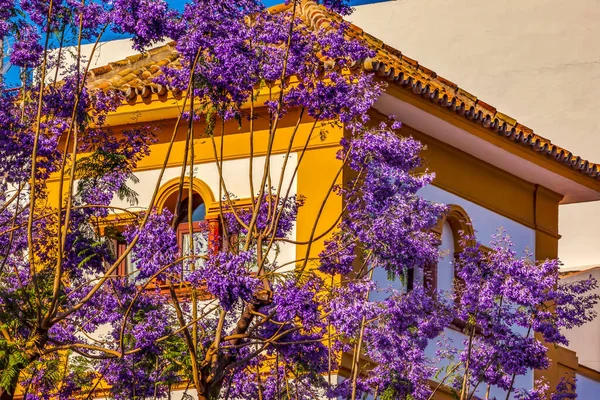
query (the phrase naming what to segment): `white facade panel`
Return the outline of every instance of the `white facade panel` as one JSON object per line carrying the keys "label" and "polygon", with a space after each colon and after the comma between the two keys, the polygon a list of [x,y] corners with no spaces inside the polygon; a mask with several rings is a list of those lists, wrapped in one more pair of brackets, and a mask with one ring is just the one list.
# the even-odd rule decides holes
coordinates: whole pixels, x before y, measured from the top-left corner
{"label": "white facade panel", "polygon": [[[225,160],[223,164],[223,171],[224,181],[228,192],[235,198],[251,198],[249,179],[249,158],[245,159]],[[138,193],[139,207],[146,208],[150,201],[160,173],[159,169],[139,171],[134,174],[141,181],[136,184],[131,183],[130,187]],[[219,192],[219,175],[216,163],[194,164],[194,177],[207,183],[217,200]],[[296,180],[290,182],[297,162],[297,153],[291,153],[289,157],[284,175],[284,189],[292,182],[291,194],[296,194]],[[276,186],[279,180],[286,155],[273,155],[270,164],[272,186]],[[253,168],[253,182],[255,191],[259,191],[266,157],[254,157]],[[173,179],[179,178],[181,173],[181,167],[170,167],[165,169],[162,180],[161,185]],[[132,207],[125,201],[115,198],[110,206],[127,208]],[[222,189],[223,197],[225,192]]]}
{"label": "white facade panel", "polygon": [[440,254],[437,266],[436,283],[436,288],[440,291],[446,293],[449,299],[451,300],[454,293],[454,281],[455,277],[454,268],[454,256],[455,252],[454,243],[454,235],[451,227],[449,223],[445,221],[442,232],[442,241],[440,247]]}
{"label": "white facade panel", "polygon": [[[600,162],[600,125],[597,116],[600,105],[600,44],[597,39],[600,34],[600,7],[597,0],[582,0],[566,2],[559,0],[519,0],[489,1],[399,0],[359,6],[347,19],[369,33],[434,71],[548,139],[591,162]],[[577,269],[600,264],[600,249],[597,245],[596,235],[600,220],[600,201],[561,206],[559,226],[562,237],[559,243],[559,257],[565,264],[565,269]]]}
{"label": "white facade panel", "polygon": [[600,382],[591,379],[583,375],[577,374],[576,388],[577,398],[582,400],[595,399],[600,398]]}
{"label": "white facade panel", "polygon": [[446,204],[455,204],[461,206],[467,213],[471,220],[477,239],[484,245],[489,246],[492,235],[496,234],[499,228],[503,228],[515,245],[515,250],[518,255],[522,255],[524,251],[530,251],[534,256],[535,246],[535,230],[532,229],[463,198],[434,186],[430,184],[418,193],[428,200]]}
{"label": "white facade panel", "polygon": [[[223,161],[223,175],[226,188],[233,200],[253,197],[250,190],[249,177],[249,158],[243,159],[227,160]],[[125,201],[121,200],[115,197],[110,206],[126,208],[134,211],[147,209],[153,194],[160,173],[159,169],[135,172],[136,177],[140,180],[138,184],[130,183],[130,187],[138,193],[138,205],[133,207]],[[201,180],[209,186],[215,198],[219,198],[219,175],[216,163],[194,164],[194,178]],[[297,194],[297,176],[294,177],[294,170],[297,164],[297,154],[293,153],[288,156],[287,164],[283,176],[283,185],[282,194],[286,193],[287,189],[291,184],[290,196]],[[278,264],[288,263],[296,259],[296,246],[292,243],[280,243],[278,251],[271,251],[273,259],[276,255]],[[286,155],[273,155],[270,162],[271,180],[273,188],[278,185],[281,176]],[[256,192],[260,189],[266,156],[254,157],[253,166],[253,185]],[[161,186],[170,180],[179,178],[181,173],[181,167],[171,167],[165,169],[161,182]],[[291,239],[296,239],[296,227],[294,226],[290,235]],[[290,265],[279,270],[281,272],[293,269],[294,265]],[[225,190],[221,187],[221,192],[224,196]]]}

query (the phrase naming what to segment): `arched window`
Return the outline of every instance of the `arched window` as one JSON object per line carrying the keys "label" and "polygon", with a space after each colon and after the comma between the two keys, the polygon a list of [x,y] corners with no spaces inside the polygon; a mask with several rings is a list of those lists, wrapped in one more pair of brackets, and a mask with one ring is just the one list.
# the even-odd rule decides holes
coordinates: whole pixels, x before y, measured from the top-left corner
{"label": "arched window", "polygon": [[[210,221],[206,219],[208,209],[214,204],[214,197],[206,184],[198,179],[193,179],[192,190],[192,195],[190,200],[190,181],[185,181],[180,195],[180,181],[178,177],[165,183],[160,190],[156,200],[155,207],[160,212],[166,208],[176,220],[175,226],[178,243],[183,257],[193,255],[194,259],[193,264],[190,260],[182,263],[182,276],[191,269],[201,267],[204,263],[204,257],[209,251],[216,250],[212,247],[218,247],[219,229],[218,219],[214,215]],[[135,251],[135,246],[120,267],[119,273],[135,279],[138,268],[132,256]],[[118,242],[117,247],[117,254],[122,254],[126,247],[125,242]],[[190,204],[191,206],[191,222],[189,218]]]}
{"label": "arched window", "polygon": [[[206,206],[202,198],[198,193],[194,193],[192,197],[192,222],[199,222],[204,220],[206,215]],[[189,198],[186,197],[180,204],[177,215],[178,215],[178,221],[177,225],[180,225],[182,223],[187,223],[189,218]]]}
{"label": "arched window", "polygon": [[[207,254],[209,250],[209,226],[205,219],[206,213],[206,205],[201,195],[197,193],[193,193],[192,198],[192,222],[189,224],[189,207],[190,203],[187,190],[181,197],[183,198],[176,207],[178,193],[176,192],[167,197],[163,203],[164,208],[168,209],[177,220],[175,225],[178,242],[182,256],[193,256],[194,260],[194,266],[189,260],[182,263],[182,276],[193,268],[200,268],[204,262],[203,256]],[[138,267],[134,261],[135,246],[134,249],[128,254],[124,264],[124,274],[133,279],[137,276]],[[194,247],[192,252],[192,235]]]}
{"label": "arched window", "polygon": [[[437,225],[433,230],[438,239],[439,258],[436,263],[429,265],[422,269],[406,269],[404,277],[398,277],[394,280],[390,280],[386,271],[381,268],[375,268],[372,278],[382,287],[393,287],[402,292],[410,291],[417,286],[422,286],[433,294],[436,290],[448,300],[452,300],[455,294],[460,294],[461,283],[456,272],[456,258],[463,250],[463,238],[474,238],[474,232],[471,221],[465,210],[457,205],[449,205],[450,210],[443,218],[439,220]],[[372,294],[369,299],[382,300],[385,296],[377,294]]]}
{"label": "arched window", "polygon": [[446,221],[443,225],[442,230],[440,247],[439,245],[440,255],[436,268],[435,278],[435,285],[438,291],[448,294],[451,298],[454,293],[455,267],[455,244],[454,233],[450,224]]}
{"label": "arched window", "polygon": [[[203,256],[207,255],[209,250],[209,226],[205,219],[206,213],[206,206],[201,196],[197,193],[193,193],[191,201],[191,210],[189,197],[184,198],[179,204],[177,213],[173,215],[177,220],[176,228],[179,246],[184,257],[194,257],[193,264],[191,260],[185,260],[182,264],[182,275],[194,268],[199,268],[203,266],[204,262]],[[189,222],[190,210],[192,220]]]}
{"label": "arched window", "polygon": [[[390,279],[390,276],[385,269],[381,267],[378,267],[373,270],[372,280],[376,282],[380,288],[393,288],[403,293],[413,290],[415,286],[424,286],[426,273],[422,268],[405,268],[403,274],[400,276],[395,276],[394,279]],[[384,293],[371,292],[369,296],[370,300],[380,301],[385,299],[387,295]]]}
{"label": "arched window", "polygon": [[425,286],[432,290],[436,290],[446,293],[447,298],[450,298],[459,291],[460,283],[456,273],[456,258],[463,250],[463,238],[474,238],[474,232],[471,221],[467,213],[461,206],[454,205],[449,205],[450,209],[443,219],[439,221],[438,226],[434,230],[437,234],[439,238],[439,244],[440,256],[436,265],[432,265],[426,273],[425,282]]}
{"label": "arched window", "polygon": [[[206,218],[209,210],[214,207],[215,201],[213,193],[207,184],[196,178],[184,181],[183,192],[179,192],[181,187],[179,178],[174,178],[164,184],[157,198],[157,208],[161,210],[166,208],[171,212],[176,220],[175,224],[178,241],[182,256],[194,256],[194,262],[188,261],[182,263],[182,275],[192,269],[201,267],[204,263],[204,256],[220,247],[219,242],[219,226],[218,219],[213,215],[210,220]],[[190,183],[192,195],[190,199]],[[189,221],[191,208],[191,221]]]}

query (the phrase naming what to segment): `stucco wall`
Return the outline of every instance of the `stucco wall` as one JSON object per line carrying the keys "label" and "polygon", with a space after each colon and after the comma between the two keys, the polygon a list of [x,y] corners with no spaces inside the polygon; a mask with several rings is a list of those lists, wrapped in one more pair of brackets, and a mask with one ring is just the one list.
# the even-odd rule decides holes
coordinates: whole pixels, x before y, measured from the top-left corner
{"label": "stucco wall", "polygon": [[[238,199],[251,198],[249,179],[249,158],[233,160],[223,160],[223,178],[232,199]],[[110,206],[128,208],[132,210],[146,209],[149,204],[159,176],[160,170],[155,169],[134,172],[140,182],[130,184],[132,189],[138,193],[138,204],[134,207],[115,197]],[[219,175],[216,163],[206,163],[194,166],[194,177],[201,180],[208,185],[217,200],[219,196]],[[292,181],[293,172],[297,164],[297,153],[291,153],[284,173],[283,190],[286,190],[291,183],[290,196],[297,194],[297,185],[296,178]],[[281,264],[296,260],[296,245],[288,243],[280,243],[278,250],[277,261]],[[279,182],[285,155],[273,155],[271,159],[271,178],[273,182]],[[266,158],[262,156],[254,158],[253,169],[258,172],[252,177],[255,190],[259,190]],[[180,177],[182,167],[171,167],[165,169],[161,184]],[[296,235],[294,227],[289,238],[295,239]],[[290,265],[286,268],[279,270],[284,271],[294,266]]]}
{"label": "stucco wall", "polygon": [[[235,160],[223,160],[223,179],[230,194],[236,199],[251,198],[249,179],[249,159],[239,159]],[[160,173],[160,169],[155,169],[134,172],[140,182],[131,186],[138,194],[138,206],[146,208],[150,200]],[[200,179],[208,185],[217,200],[219,192],[219,176],[216,163],[194,164],[194,178]],[[277,183],[280,177],[285,155],[273,155],[271,159],[271,179]],[[253,177],[254,187],[259,190],[266,157],[254,157],[253,168],[256,172]],[[284,189],[289,185],[296,163],[297,157],[296,153],[290,153],[284,177]],[[172,179],[180,177],[182,167],[170,167],[165,169],[162,179],[161,185]],[[111,204],[113,206],[128,207],[128,203],[115,198]],[[292,184],[291,195],[296,193],[295,180]]]}
{"label": "stucco wall", "polygon": [[[466,212],[471,220],[478,240],[485,245],[489,245],[491,236],[497,232],[498,228],[503,228],[515,243],[515,249],[519,255],[530,250],[532,253],[535,248],[535,231],[525,226],[465,199],[431,185],[421,189],[420,194],[426,199],[447,204],[453,204],[461,206]],[[444,332],[445,341],[450,347],[463,348],[463,342],[467,337],[463,334],[455,330],[447,328]],[[441,284],[440,279],[444,279],[440,270],[447,270],[452,267],[453,255],[446,257],[442,257],[438,263],[438,288],[448,289],[452,283],[448,282]],[[515,388],[531,389],[533,385],[533,373],[531,369],[527,374],[517,377],[515,381]],[[401,283],[397,281],[394,285],[387,282],[387,276],[383,270],[373,276],[383,287],[390,285],[400,288]],[[449,249],[447,241],[452,241],[452,235],[447,232],[450,227],[446,222],[442,236],[442,249]],[[437,347],[437,341],[432,341],[427,349],[427,354],[434,359]],[[505,398],[505,393],[497,388],[493,388],[490,395]],[[381,300],[383,295],[370,295],[370,299]],[[484,397],[486,388],[482,387],[477,393]],[[438,367],[443,368],[447,366],[448,362],[441,362]],[[443,274],[448,279],[452,279],[452,274]]]}
{"label": "stucco wall", "polygon": [[577,383],[576,392],[578,396],[578,399],[593,399],[597,398],[600,391],[600,382],[591,379],[577,373]]}
{"label": "stucco wall", "polygon": [[498,228],[503,228],[515,244],[515,249],[519,255],[527,250],[534,251],[535,247],[535,231],[510,219],[505,217],[465,199],[436,187],[429,184],[419,192],[426,199],[446,204],[455,204],[460,206],[466,211],[470,218],[478,240],[485,245],[489,245],[492,235],[498,232]]}
{"label": "stucco wall", "polygon": [[[451,193],[430,185],[422,189],[419,193],[426,199],[447,204],[455,204],[460,206],[466,211],[470,218],[477,238],[483,245],[489,245],[491,236],[497,232],[498,228],[503,228],[511,237],[515,245],[515,249],[519,255],[527,251],[533,252],[535,248],[535,231],[510,219],[497,214],[492,211],[478,205]],[[444,334],[455,347],[462,348],[466,336],[454,330],[446,328]],[[533,372],[531,369],[527,374],[517,377],[515,381],[515,388],[522,388],[527,389],[533,387]],[[504,398],[503,392],[495,387],[491,392],[491,396],[496,396],[499,398]],[[428,352],[432,358],[435,356],[436,345],[432,342],[428,348]],[[485,396],[485,387],[482,387],[478,392],[481,396]],[[440,262],[445,263],[450,261],[443,258]]]}
{"label": "stucco wall", "polygon": [[[574,2],[555,0],[515,0],[493,1],[397,0],[357,7],[349,19],[358,26],[465,89],[556,143],[589,160],[600,162],[600,121],[597,117],[600,106],[600,23],[600,3],[595,0],[581,0]],[[561,239],[559,253],[567,269],[600,263],[600,249],[596,244],[596,234],[600,221],[600,202],[590,204],[562,206],[560,224]]]}

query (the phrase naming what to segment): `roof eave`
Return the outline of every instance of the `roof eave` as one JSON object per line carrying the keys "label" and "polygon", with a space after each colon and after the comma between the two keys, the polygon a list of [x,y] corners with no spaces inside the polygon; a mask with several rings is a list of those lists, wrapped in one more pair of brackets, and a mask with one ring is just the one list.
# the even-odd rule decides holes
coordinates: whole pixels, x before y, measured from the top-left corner
{"label": "roof eave", "polygon": [[541,185],[563,196],[561,204],[577,203],[600,200],[600,180],[587,176],[545,154],[513,140],[509,140],[500,132],[491,130],[474,121],[469,121],[451,110],[443,109],[423,98],[412,95],[410,91],[391,88],[374,105],[375,109],[385,115],[395,115],[404,123],[434,138],[459,149],[531,183]]}

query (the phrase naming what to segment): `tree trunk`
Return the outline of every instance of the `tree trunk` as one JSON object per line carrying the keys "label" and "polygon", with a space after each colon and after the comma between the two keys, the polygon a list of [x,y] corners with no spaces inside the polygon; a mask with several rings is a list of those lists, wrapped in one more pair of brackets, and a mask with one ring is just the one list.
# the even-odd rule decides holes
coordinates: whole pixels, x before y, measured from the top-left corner
{"label": "tree trunk", "polygon": [[9,394],[9,392],[1,388],[0,389],[0,400],[11,400],[13,399],[13,395],[11,394]]}
{"label": "tree trunk", "polygon": [[10,387],[5,389],[4,388],[0,388],[0,400],[13,400],[16,389],[18,384],[19,378],[20,373],[13,378],[13,379],[10,384]]}
{"label": "tree trunk", "polygon": [[219,398],[220,391],[221,389],[221,385],[217,385],[216,387],[206,388],[206,386],[203,394],[198,394],[197,396],[197,400],[215,400]]}

